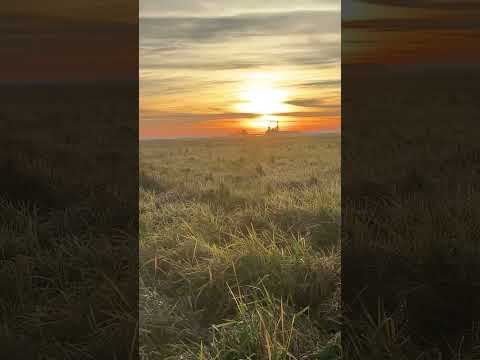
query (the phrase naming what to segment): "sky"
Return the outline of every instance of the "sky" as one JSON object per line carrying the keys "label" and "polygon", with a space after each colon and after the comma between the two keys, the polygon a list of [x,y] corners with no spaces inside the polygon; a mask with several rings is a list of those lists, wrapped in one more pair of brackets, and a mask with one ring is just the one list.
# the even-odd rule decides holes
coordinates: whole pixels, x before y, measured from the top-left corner
{"label": "sky", "polygon": [[340,128],[340,57],[341,37],[340,0],[241,0],[140,0],[140,137],[177,137],[220,136],[238,133],[243,130],[253,134],[263,133],[268,126],[279,126],[282,131],[300,131],[304,132],[335,131]]}
{"label": "sky", "polygon": [[79,0],[75,1],[55,0],[23,0],[17,1],[3,2],[0,11],[0,29],[1,37],[0,56],[2,60],[2,66],[0,70],[0,82],[31,82],[115,80],[136,80],[138,76],[138,3],[130,0]]}
{"label": "sky", "polygon": [[465,65],[478,64],[480,59],[480,48],[477,44],[480,33],[480,0],[342,0],[342,63],[347,64],[357,64],[361,63],[396,65]]}

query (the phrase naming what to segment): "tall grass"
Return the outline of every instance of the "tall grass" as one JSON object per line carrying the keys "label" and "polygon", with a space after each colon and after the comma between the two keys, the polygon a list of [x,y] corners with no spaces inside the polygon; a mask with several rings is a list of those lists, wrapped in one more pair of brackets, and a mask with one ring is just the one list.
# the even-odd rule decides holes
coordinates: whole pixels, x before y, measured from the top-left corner
{"label": "tall grass", "polygon": [[306,138],[151,142],[142,144],[141,155],[144,180],[140,184],[140,205],[141,351],[143,359],[315,359],[334,359],[339,357],[339,291],[340,281],[339,230],[340,201],[339,190],[339,137],[334,136]]}

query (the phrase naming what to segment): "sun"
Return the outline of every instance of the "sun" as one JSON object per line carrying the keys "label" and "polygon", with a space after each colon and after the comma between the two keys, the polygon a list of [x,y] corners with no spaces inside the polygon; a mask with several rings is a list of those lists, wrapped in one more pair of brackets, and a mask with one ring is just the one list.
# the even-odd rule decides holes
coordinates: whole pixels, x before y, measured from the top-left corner
{"label": "sun", "polygon": [[251,113],[261,115],[270,115],[287,111],[288,107],[285,103],[288,94],[282,90],[269,87],[258,87],[249,89],[241,94],[240,98],[242,102],[237,104],[237,110],[246,113]]}
{"label": "sun", "polygon": [[259,74],[251,74],[251,75],[242,88],[238,97],[239,101],[236,106],[237,111],[254,114],[263,115],[270,115],[287,112],[289,108],[286,102],[288,98],[288,92],[278,87],[275,83],[278,77],[268,73],[261,73]]}
{"label": "sun", "polygon": [[258,73],[256,74],[251,74],[240,89],[237,97],[238,101],[235,105],[235,110],[242,113],[258,115],[253,119],[244,122],[245,125],[251,128],[265,130],[273,124],[278,122],[278,115],[289,112],[291,107],[288,105],[289,93],[284,89],[278,85],[277,81],[281,78],[278,74],[264,73]]}

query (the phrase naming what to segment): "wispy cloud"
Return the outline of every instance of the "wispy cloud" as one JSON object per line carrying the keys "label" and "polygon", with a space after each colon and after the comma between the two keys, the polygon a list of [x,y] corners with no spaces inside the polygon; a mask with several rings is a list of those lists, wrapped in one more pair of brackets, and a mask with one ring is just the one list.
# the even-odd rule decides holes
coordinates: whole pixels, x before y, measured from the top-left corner
{"label": "wispy cloud", "polygon": [[228,120],[232,121],[246,119],[252,119],[258,117],[258,114],[248,113],[238,113],[234,112],[228,113],[213,113],[207,114],[203,113],[190,113],[168,112],[151,112],[144,115],[144,121],[161,121],[165,122],[186,123],[192,123],[200,121],[202,122],[223,120],[228,121]]}
{"label": "wispy cloud", "polygon": [[217,15],[222,16],[239,14],[244,13],[250,13],[270,11],[294,11],[299,9],[308,10],[340,10],[340,1],[336,0],[295,0],[295,2],[288,0],[243,0],[241,1],[235,0],[164,0],[160,1],[154,0],[142,0],[140,3],[140,17],[163,16],[206,16]]}
{"label": "wispy cloud", "polygon": [[325,89],[328,88],[339,88],[341,84],[341,80],[339,79],[337,80],[322,80],[307,82],[302,83],[298,84],[298,86],[307,87],[317,87]]}
{"label": "wispy cloud", "polygon": [[339,104],[329,104],[324,101],[324,100],[316,98],[310,98],[306,99],[299,99],[288,101],[287,104],[300,107],[311,108],[333,109],[338,109],[340,108]]}
{"label": "wispy cloud", "polygon": [[214,41],[223,41],[238,37],[251,36],[259,36],[307,34],[338,32],[340,28],[340,19],[337,12],[329,11],[295,11],[287,13],[261,13],[245,15],[212,17],[159,17],[142,19],[140,24],[141,38],[141,43],[154,39],[155,40],[167,39],[171,41],[180,41],[180,40],[209,42]]}

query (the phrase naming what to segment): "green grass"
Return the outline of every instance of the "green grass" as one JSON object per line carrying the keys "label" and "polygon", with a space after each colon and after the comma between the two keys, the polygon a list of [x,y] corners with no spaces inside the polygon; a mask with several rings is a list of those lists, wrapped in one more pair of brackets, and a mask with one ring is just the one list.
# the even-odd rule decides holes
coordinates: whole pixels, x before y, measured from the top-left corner
{"label": "green grass", "polygon": [[340,137],[335,134],[315,137],[156,141],[141,143],[140,209],[140,348],[143,359],[337,359],[340,355],[339,337],[340,253],[339,249],[340,201]]}

